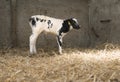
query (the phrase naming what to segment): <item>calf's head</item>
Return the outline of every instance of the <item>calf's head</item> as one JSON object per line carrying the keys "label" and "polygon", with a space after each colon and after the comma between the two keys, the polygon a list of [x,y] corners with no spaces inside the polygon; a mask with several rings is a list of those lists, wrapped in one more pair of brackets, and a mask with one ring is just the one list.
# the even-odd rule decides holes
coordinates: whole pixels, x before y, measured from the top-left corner
{"label": "calf's head", "polygon": [[80,29],[80,24],[79,26],[78,22],[76,18],[73,18],[69,19],[69,21],[70,23],[74,29]]}

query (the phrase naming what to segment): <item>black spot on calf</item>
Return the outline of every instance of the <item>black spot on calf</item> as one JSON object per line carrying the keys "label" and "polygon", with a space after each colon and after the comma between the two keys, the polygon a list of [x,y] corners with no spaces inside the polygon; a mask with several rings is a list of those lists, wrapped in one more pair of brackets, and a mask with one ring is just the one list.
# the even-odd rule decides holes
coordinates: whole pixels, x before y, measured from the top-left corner
{"label": "black spot on calf", "polygon": [[69,19],[66,20],[65,19],[60,30],[60,34],[59,32],[60,36],[62,32],[65,33],[69,31],[70,30]]}
{"label": "black spot on calf", "polygon": [[32,25],[35,26],[36,25],[36,21],[34,20],[32,20]]}
{"label": "black spot on calf", "polygon": [[40,18],[36,18],[37,22],[39,19]]}
{"label": "black spot on calf", "polygon": [[43,22],[45,20],[42,19],[39,21]]}
{"label": "black spot on calf", "polygon": [[49,19],[47,23],[48,23],[48,26],[51,22]]}
{"label": "black spot on calf", "polygon": [[47,24],[48,22],[48,28],[52,28],[53,24],[51,21],[52,20],[48,20]]}
{"label": "black spot on calf", "polygon": [[31,21],[32,26],[35,26],[36,24],[36,22],[34,18],[30,18],[29,21],[30,23]]}

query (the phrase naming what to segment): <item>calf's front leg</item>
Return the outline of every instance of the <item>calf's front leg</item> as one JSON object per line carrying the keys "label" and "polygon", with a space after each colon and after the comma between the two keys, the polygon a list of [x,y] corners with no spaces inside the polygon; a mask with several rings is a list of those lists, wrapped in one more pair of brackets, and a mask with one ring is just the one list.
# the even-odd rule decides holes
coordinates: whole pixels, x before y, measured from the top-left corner
{"label": "calf's front leg", "polygon": [[58,35],[57,37],[57,41],[59,49],[59,54],[62,54],[62,36]]}

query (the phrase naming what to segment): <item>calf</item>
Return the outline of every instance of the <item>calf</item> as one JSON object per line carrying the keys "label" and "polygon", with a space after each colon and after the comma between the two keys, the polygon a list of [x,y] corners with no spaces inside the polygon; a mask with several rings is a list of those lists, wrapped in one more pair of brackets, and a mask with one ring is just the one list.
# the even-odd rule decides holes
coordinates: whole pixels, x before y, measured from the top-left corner
{"label": "calf", "polygon": [[75,29],[79,29],[80,27],[78,23],[77,19],[73,18],[62,20],[63,19],[58,19],[42,15],[33,15],[35,16],[31,16],[29,20],[29,23],[31,27],[32,31],[32,35],[30,37],[30,46],[29,44],[30,48],[30,54],[35,54],[37,53],[36,48],[36,41],[40,33],[44,31],[49,32],[51,32],[56,35],[58,45],[59,49],[59,53],[62,54],[62,39],[67,33],[68,32],[72,29],[74,28]]}

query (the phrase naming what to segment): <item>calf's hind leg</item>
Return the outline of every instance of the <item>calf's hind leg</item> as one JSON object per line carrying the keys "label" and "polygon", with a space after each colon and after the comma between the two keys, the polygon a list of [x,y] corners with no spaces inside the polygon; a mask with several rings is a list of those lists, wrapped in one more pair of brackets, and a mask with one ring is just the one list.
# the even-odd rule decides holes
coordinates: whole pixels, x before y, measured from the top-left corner
{"label": "calf's hind leg", "polygon": [[39,35],[40,34],[32,34],[29,39],[30,39],[29,48],[30,46],[30,54],[32,55],[33,54],[37,54],[36,45],[36,41]]}

